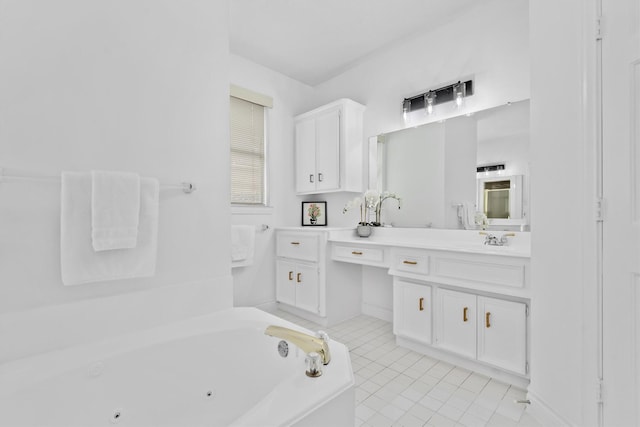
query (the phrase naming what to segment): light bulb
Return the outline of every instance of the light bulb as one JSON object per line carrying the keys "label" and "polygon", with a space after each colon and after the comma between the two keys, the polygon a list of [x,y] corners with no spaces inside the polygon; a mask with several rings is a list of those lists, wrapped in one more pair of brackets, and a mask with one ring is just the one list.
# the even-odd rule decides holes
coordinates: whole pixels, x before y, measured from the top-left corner
{"label": "light bulb", "polygon": [[453,85],[453,95],[455,103],[455,107],[457,108],[461,108],[463,104],[465,95],[466,95],[466,85],[463,83],[459,82]]}
{"label": "light bulb", "polygon": [[405,123],[407,123],[409,118],[408,116],[410,111],[411,105],[411,100],[405,98],[403,102],[403,119]]}
{"label": "light bulb", "polygon": [[427,115],[429,115],[433,114],[433,109],[436,96],[436,94],[434,91],[430,91],[425,94],[425,102]]}

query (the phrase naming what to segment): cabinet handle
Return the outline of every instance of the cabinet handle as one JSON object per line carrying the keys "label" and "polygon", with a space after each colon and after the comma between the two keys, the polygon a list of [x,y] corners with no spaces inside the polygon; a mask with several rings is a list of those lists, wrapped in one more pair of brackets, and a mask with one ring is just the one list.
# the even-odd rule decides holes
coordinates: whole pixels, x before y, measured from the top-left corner
{"label": "cabinet handle", "polygon": [[355,255],[363,255],[363,253],[359,251],[352,251],[352,254]]}
{"label": "cabinet handle", "polygon": [[292,281],[293,279],[293,271],[289,271],[288,276],[288,280]]}
{"label": "cabinet handle", "polygon": [[318,173],[318,180],[319,182],[323,182],[323,175],[322,173]]}
{"label": "cabinet handle", "polygon": [[468,307],[464,307],[463,310],[463,322],[467,322],[468,320],[468,315],[467,317],[468,311]]}
{"label": "cabinet handle", "polygon": [[297,280],[296,278],[297,283],[301,283],[301,273],[297,273]]}
{"label": "cabinet handle", "polygon": [[490,328],[491,326],[490,321],[490,317],[491,313],[490,312],[486,312],[485,319],[486,328]]}
{"label": "cabinet handle", "polygon": [[290,242],[291,245],[300,245],[300,242],[297,242],[293,241],[295,242]]}
{"label": "cabinet handle", "polygon": [[420,298],[419,299],[419,311],[423,311],[424,309],[423,302],[424,304],[424,298],[422,297]]}
{"label": "cabinet handle", "polygon": [[314,174],[310,174],[309,177],[309,181],[310,183],[314,183]]}
{"label": "cabinet handle", "polygon": [[404,260],[403,263],[409,265],[417,265],[417,262],[415,261]]}

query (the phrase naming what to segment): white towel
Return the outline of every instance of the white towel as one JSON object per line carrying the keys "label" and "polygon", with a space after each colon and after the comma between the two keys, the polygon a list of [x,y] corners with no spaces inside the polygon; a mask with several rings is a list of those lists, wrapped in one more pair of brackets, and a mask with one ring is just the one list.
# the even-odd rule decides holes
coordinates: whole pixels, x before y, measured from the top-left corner
{"label": "white towel", "polygon": [[134,173],[119,172],[91,171],[91,178],[92,182],[91,205],[92,244],[95,251],[135,248],[137,243],[140,208],[140,176]]}
{"label": "white towel", "polygon": [[151,276],[155,275],[157,244],[159,185],[156,179],[140,178],[140,209],[137,244],[135,248],[94,252],[91,239],[91,202],[92,182],[90,173],[64,172],[62,176],[61,201],[61,272],[64,285],[75,285],[93,282]]}
{"label": "white towel", "polygon": [[255,226],[243,225],[233,225],[231,232],[231,251],[232,267],[250,266],[253,262],[255,239]]}

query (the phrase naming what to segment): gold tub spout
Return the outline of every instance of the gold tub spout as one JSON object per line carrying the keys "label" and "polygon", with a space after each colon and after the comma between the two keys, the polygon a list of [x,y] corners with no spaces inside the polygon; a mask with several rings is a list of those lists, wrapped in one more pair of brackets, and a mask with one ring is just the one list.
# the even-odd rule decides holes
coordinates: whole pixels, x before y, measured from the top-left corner
{"label": "gold tub spout", "polygon": [[314,352],[318,353],[322,359],[322,363],[327,366],[331,359],[328,341],[328,336],[324,332],[319,332],[320,337],[315,337],[302,332],[279,326],[271,325],[266,328],[265,333],[267,335],[283,339],[291,342],[308,354]]}

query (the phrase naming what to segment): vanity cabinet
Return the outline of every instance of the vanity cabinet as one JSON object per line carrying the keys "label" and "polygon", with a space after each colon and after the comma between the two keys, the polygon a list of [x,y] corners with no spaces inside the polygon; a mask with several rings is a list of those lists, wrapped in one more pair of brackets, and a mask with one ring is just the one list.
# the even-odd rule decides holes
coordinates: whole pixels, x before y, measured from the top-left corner
{"label": "vanity cabinet", "polygon": [[279,308],[324,326],[331,326],[360,314],[362,301],[361,272],[350,265],[332,261],[328,255],[330,249],[327,242],[330,229],[315,227],[291,227],[276,229],[276,276],[275,281],[276,301]]}
{"label": "vanity cabinet", "polygon": [[388,268],[388,273],[392,278],[392,303],[381,308],[367,302],[389,301],[383,282],[361,283],[366,289],[368,301],[363,302],[363,313],[393,321],[393,330],[398,345],[522,387],[528,385],[529,325],[529,306],[531,299],[529,233],[517,233],[506,247],[492,247],[481,244],[484,237],[473,231],[379,228],[371,239],[355,238],[353,232],[332,234],[332,259],[342,264],[359,264],[371,272],[370,267]]}
{"label": "vanity cabinet", "polygon": [[442,349],[520,374],[527,374],[526,345],[527,330],[526,325],[527,307],[525,303],[478,295],[470,293],[439,288],[437,292],[436,313],[437,319],[436,346]]}
{"label": "vanity cabinet", "polygon": [[288,304],[313,313],[319,313],[319,308],[318,267],[316,263],[309,263],[297,262],[284,259],[278,259],[276,263],[276,292],[278,301]]}
{"label": "vanity cabinet", "polygon": [[279,233],[276,238],[276,253],[278,257],[276,261],[276,300],[313,313],[320,314],[319,297],[319,235],[306,233]]}
{"label": "vanity cabinet", "polygon": [[430,286],[397,279],[394,281],[393,296],[394,300],[393,321],[393,328],[394,334],[405,337],[424,344],[431,344],[433,307],[432,302],[432,290]]}
{"label": "vanity cabinet", "polygon": [[309,194],[342,191],[349,191],[358,192],[362,191],[363,154],[363,118],[364,106],[348,99],[342,99],[295,117],[295,146],[296,192],[300,194]]}

